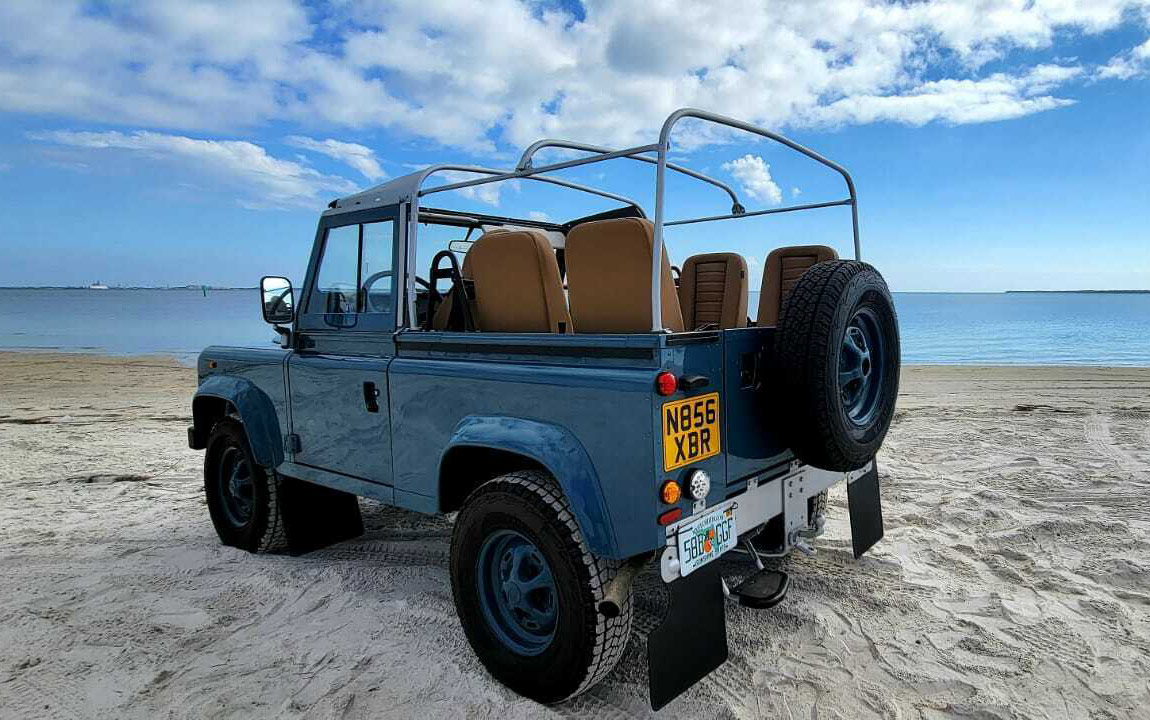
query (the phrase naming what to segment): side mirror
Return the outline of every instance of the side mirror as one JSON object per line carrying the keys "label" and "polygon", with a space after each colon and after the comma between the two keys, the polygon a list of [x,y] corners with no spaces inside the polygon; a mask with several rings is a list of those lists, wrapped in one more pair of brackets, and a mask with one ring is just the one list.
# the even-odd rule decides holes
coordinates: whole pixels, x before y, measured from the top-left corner
{"label": "side mirror", "polygon": [[466,255],[475,241],[468,240],[454,240],[449,242],[448,249],[455,253],[465,255]]}
{"label": "side mirror", "polygon": [[265,322],[276,325],[290,323],[294,317],[294,299],[292,286],[289,279],[281,277],[263,277],[260,284],[262,301],[262,314]]}

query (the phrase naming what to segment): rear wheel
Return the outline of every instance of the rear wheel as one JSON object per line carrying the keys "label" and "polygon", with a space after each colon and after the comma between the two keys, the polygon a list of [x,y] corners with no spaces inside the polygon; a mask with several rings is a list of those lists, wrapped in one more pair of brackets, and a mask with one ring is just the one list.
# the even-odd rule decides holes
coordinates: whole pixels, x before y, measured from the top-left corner
{"label": "rear wheel", "polygon": [[496,679],[520,694],[543,703],[558,702],[585,691],[603,679],[616,665],[625,647],[630,631],[632,604],[628,597],[618,617],[608,618],[598,612],[597,605],[618,568],[618,562],[594,556],[587,549],[566,501],[547,473],[522,471],[503,475],[482,485],[468,498],[457,519],[452,536],[451,573],[455,603],[465,634],[480,660]]}
{"label": "rear wheel", "polygon": [[900,362],[900,343],[894,306],[885,281],[872,266],[858,261],[833,260],[817,264],[804,273],[784,304],[776,336],[776,355],[786,402],[781,404],[787,414],[781,426],[795,455],[805,463],[828,470],[843,471],[857,469],[872,459],[883,442],[893,416],[898,389]]}
{"label": "rear wheel", "polygon": [[255,463],[242,423],[231,417],[220,419],[213,428],[208,441],[204,469],[206,499],[213,524],[222,543],[253,552],[271,552],[286,549],[286,537],[283,526],[279,477]]}

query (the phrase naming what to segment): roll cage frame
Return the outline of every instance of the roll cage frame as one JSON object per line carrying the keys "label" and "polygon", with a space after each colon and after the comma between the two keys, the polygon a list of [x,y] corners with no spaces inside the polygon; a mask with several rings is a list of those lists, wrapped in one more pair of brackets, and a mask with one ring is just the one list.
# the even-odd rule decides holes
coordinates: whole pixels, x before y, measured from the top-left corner
{"label": "roll cage frame", "polygon": [[[656,182],[651,284],[652,333],[666,332],[661,325],[661,273],[664,227],[761,216],[841,206],[851,206],[854,257],[861,260],[857,197],[853,180],[846,169],[816,152],[782,135],[736,119],[693,108],[683,108],[671,113],[663,123],[657,143],[616,150],[559,139],[543,139],[532,144],[524,151],[514,170],[509,171],[466,165],[445,164],[428,167],[416,175],[413,189],[408,198],[407,237],[404,261],[407,268],[413,268],[419,223],[443,218],[445,211],[435,210],[436,218],[421,218],[419,199],[427,195],[517,179],[535,180],[607,198],[635,208],[640,216],[646,217],[640,205],[634,200],[608,191],[545,175],[556,171],[623,158],[656,165]],[[753,134],[781,144],[839,173],[845,182],[850,197],[839,200],[746,211],[732,187],[723,182],[668,160],[671,134],[678,122],[686,118],[694,118]],[[731,213],[667,221],[665,217],[665,180],[668,169],[709,184],[725,192],[732,202]],[[540,166],[534,166],[533,155],[546,147],[593,153],[589,155]],[[422,186],[429,176],[444,172],[467,172],[486,176],[426,188]],[[404,271],[407,322],[413,327],[418,326],[415,314],[415,273]]]}

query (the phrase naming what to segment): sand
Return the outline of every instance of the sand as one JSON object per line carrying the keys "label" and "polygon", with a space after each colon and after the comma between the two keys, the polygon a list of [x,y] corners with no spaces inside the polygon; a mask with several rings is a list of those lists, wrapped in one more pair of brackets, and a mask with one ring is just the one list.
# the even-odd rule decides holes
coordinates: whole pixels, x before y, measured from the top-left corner
{"label": "sand", "polygon": [[[571,703],[547,708],[519,698],[491,680],[469,650],[455,617],[446,567],[450,524],[362,501],[368,532],[360,539],[302,557],[256,556],[218,545],[202,497],[201,454],[185,448],[194,372],[167,359],[0,353],[0,717],[312,717],[646,717],[644,635],[654,617],[641,611],[628,651],[613,678]],[[896,423],[880,456],[887,537],[859,563],[850,557],[844,491],[832,494],[828,531],[815,542],[817,556],[798,555],[780,563],[792,573],[792,590],[782,605],[766,612],[728,606],[731,661],[660,713],[660,717],[755,718],[1146,718],[1150,705],[1150,369],[916,368],[906,370]],[[638,606],[649,609],[653,583],[647,579]],[[746,563],[723,559],[726,573],[746,572]]]}

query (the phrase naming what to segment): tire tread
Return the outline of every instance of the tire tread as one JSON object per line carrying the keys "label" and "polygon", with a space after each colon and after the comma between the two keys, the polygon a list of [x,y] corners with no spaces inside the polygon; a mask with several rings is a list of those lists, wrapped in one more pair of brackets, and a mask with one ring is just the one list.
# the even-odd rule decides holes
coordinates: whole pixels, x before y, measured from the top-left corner
{"label": "tire tread", "polygon": [[[775,354],[784,384],[790,443],[796,456],[808,463],[834,470],[846,470],[862,464],[859,459],[846,454],[840,444],[834,441],[836,430],[832,420],[839,411],[837,403],[838,385],[826,379],[837,376],[837,367],[830,366],[837,356],[832,343],[838,341],[834,329],[841,300],[853,280],[864,273],[870,275],[882,294],[889,300],[889,289],[880,274],[868,263],[850,260],[832,260],[816,264],[804,273],[782,306],[776,339]],[[896,354],[898,342],[896,333],[893,344]],[[894,385],[897,392],[897,362]],[[890,416],[882,420],[889,425]]]}
{"label": "tire tread", "polygon": [[[566,551],[584,570],[588,579],[582,593],[589,603],[596,627],[585,630],[594,633],[594,641],[584,676],[572,692],[554,701],[561,702],[583,693],[605,678],[616,666],[629,640],[633,614],[633,600],[628,596],[619,616],[608,619],[596,610],[598,601],[602,599],[608,584],[618,571],[619,561],[597,556],[589,551],[565,496],[549,474],[536,470],[521,470],[502,475],[479,486],[465,502],[465,508],[483,494],[494,492],[503,492],[517,496],[536,506],[549,516],[554,528],[561,530]],[[453,537],[452,554],[456,554],[458,538]]]}

